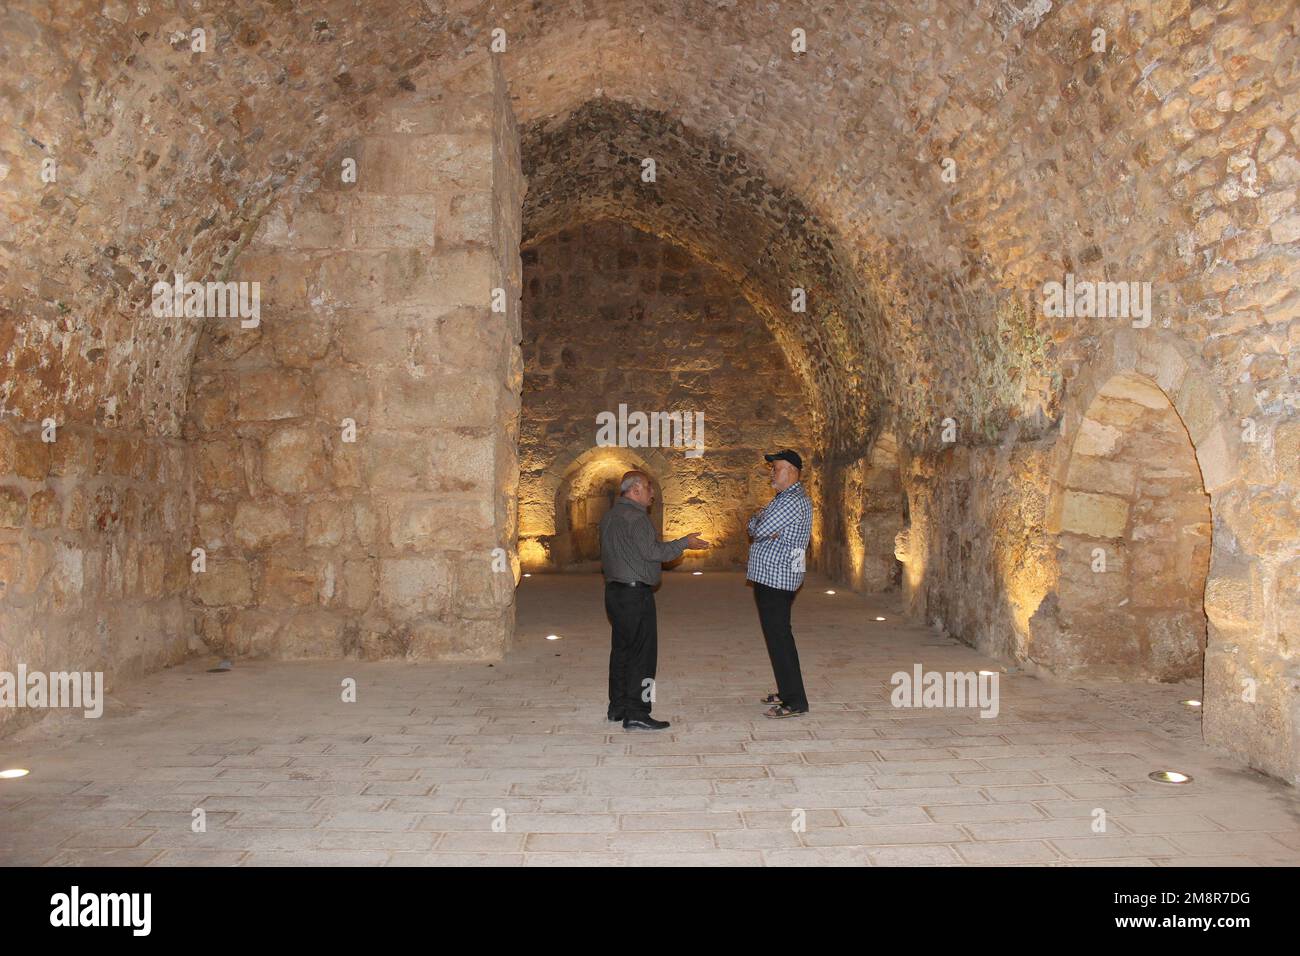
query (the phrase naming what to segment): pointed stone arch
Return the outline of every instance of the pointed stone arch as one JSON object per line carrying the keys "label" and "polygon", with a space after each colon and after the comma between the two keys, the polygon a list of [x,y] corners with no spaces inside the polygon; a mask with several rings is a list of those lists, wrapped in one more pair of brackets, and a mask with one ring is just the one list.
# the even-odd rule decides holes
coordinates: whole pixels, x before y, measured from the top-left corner
{"label": "pointed stone arch", "polygon": [[570,531],[561,499],[574,478],[594,465],[607,461],[615,463],[624,470],[640,469],[651,475],[657,491],[653,513],[662,528],[662,516],[681,503],[682,497],[680,481],[669,458],[658,448],[601,447],[585,441],[572,443],[556,456],[537,482],[532,482],[527,499],[520,504],[519,549],[522,568],[526,571],[555,570],[558,563],[568,563],[567,556],[556,551],[557,538]]}
{"label": "pointed stone arch", "polygon": [[[1238,541],[1248,535],[1232,503],[1243,480],[1244,463],[1240,435],[1212,374],[1189,344],[1168,333],[1123,329],[1106,340],[1083,372],[1071,382],[1063,409],[1060,436],[1051,457],[1044,530],[1057,540],[1077,529],[1079,500],[1071,497],[1072,469],[1082,442],[1095,440],[1095,419],[1088,419],[1095,406],[1120,392],[1155,406],[1154,395],[1162,396],[1186,433],[1208,504],[1211,538],[1202,602],[1206,626],[1202,703],[1203,726],[1206,740],[1246,755],[1271,750],[1262,740],[1241,740],[1243,729],[1255,738],[1264,733],[1258,710],[1245,715],[1239,687],[1242,661],[1255,657],[1249,645],[1260,640],[1265,622],[1252,619],[1253,604],[1242,596],[1244,584]],[[1045,646],[1058,638],[1062,580],[1059,553],[1052,584],[1041,597],[1029,620],[1027,657],[1037,663]],[[1286,727],[1285,707],[1278,702],[1275,726]]]}
{"label": "pointed stone arch", "polygon": [[1146,378],[1165,394],[1189,433],[1206,491],[1213,498],[1227,489],[1241,475],[1240,448],[1235,433],[1228,428],[1229,413],[1220,398],[1211,375],[1189,344],[1175,336],[1158,332],[1121,330],[1106,340],[1089,363],[1072,381],[1062,410],[1060,433],[1050,468],[1051,480],[1046,526],[1049,533],[1059,532],[1064,488],[1074,442],[1088,411],[1107,384],[1117,376],[1134,375]]}
{"label": "pointed stone arch", "polygon": [[891,590],[901,585],[903,568],[896,556],[896,536],[906,527],[908,507],[900,472],[900,446],[892,432],[882,431],[874,438],[867,454],[831,472],[834,479],[818,485],[822,515],[816,537],[821,548],[822,569],[833,578],[845,582],[855,591],[878,592]]}

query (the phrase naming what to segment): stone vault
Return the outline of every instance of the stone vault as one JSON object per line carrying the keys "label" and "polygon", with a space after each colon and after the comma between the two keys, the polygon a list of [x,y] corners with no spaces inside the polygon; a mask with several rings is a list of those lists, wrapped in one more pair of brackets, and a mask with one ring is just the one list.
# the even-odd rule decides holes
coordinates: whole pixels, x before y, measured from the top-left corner
{"label": "stone vault", "polygon": [[[912,614],[989,653],[1066,677],[1084,662],[1127,680],[1186,672],[1201,660],[1206,739],[1292,783],[1300,772],[1300,516],[1297,509],[1300,189],[1300,11],[1288,0],[1024,3],[1013,0],[776,4],[594,2],[557,4],[332,0],[310,6],[263,0],[233,5],[12,2],[0,14],[0,667],[103,668],[118,680],[194,653],[485,659],[508,652],[521,545],[554,533],[541,518],[587,448],[561,422],[543,429],[527,403],[601,359],[566,366],[558,336],[584,334],[547,305],[548,249],[594,230],[618,230],[635,254],[620,321],[642,307],[684,401],[715,401],[668,322],[707,314],[793,385],[782,408],[709,406],[723,422],[778,418],[807,449],[818,509],[815,562],[855,588],[897,588]],[[1182,563],[1189,588],[1160,626],[1182,634],[1173,658],[1148,648],[1146,670],[1096,627],[1116,626],[1097,595],[1144,601],[1165,560]],[[738,424],[715,474],[663,473],[664,488],[723,528],[747,493],[740,457],[777,435]],[[177,281],[260,284],[260,324],[155,312],[155,285]],[[1046,286],[1099,283],[1102,299],[1147,286],[1146,311],[1043,308]],[[613,404],[633,384],[602,365],[599,396]],[[1167,468],[1141,463],[1140,448],[1169,450]],[[662,283],[693,271],[699,288]],[[1117,556],[1095,573],[1092,552]]]}

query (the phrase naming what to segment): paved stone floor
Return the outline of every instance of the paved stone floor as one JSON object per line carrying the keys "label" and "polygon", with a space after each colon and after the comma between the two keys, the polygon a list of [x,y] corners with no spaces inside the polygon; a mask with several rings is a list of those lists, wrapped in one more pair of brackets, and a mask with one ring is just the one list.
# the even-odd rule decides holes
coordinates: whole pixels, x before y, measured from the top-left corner
{"label": "paved stone floor", "polygon": [[[796,603],[795,623],[814,712],[788,721],[765,720],[757,701],[773,684],[750,597],[739,575],[672,575],[660,591],[660,666],[656,714],[674,722],[669,732],[627,732],[603,719],[608,640],[598,578],[588,575],[526,578],[520,589],[518,635],[508,660],[499,664],[306,663],[238,662],[230,673],[207,673],[211,660],[196,661],[121,687],[99,721],[59,715],[0,741],[0,766],[30,766],[30,777],[0,781],[0,861],[10,864],[361,864],[703,864],[790,865],[989,864],[1248,865],[1300,863],[1300,803],[1295,792],[1203,747],[1193,711],[1178,704],[1196,688],[1164,685],[1069,687],[1014,673],[1001,677],[1000,714],[989,720],[974,710],[896,709],[890,705],[890,675],[920,662],[926,670],[968,670],[997,666],[972,650],[899,621],[895,598],[823,593],[826,585],[811,579]],[[1146,773],[1163,767],[1192,773],[1195,782],[1177,787],[1150,782]],[[341,682],[357,681],[357,702],[341,701]],[[206,811],[206,833],[191,832],[194,809]],[[1105,833],[1092,832],[1097,808],[1106,811]],[[806,818],[802,833],[792,826],[797,810]]]}

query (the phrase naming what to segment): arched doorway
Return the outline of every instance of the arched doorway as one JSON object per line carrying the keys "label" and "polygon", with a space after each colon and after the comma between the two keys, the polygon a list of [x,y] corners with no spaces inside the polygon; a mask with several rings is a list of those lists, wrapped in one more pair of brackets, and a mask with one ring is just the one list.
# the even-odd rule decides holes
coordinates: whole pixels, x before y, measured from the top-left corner
{"label": "arched doorway", "polygon": [[[627,471],[645,467],[626,456],[615,454],[609,457],[601,456],[587,461],[561,483],[555,498],[556,532],[551,549],[552,561],[558,571],[594,571],[600,568],[599,524],[604,515],[612,508],[619,495],[622,477]],[[650,512],[657,534],[662,535],[663,517],[662,493],[656,476],[650,475],[655,494],[654,503]]]}
{"label": "arched doorway", "polygon": [[892,590],[902,583],[902,566],[895,554],[895,538],[907,523],[907,504],[900,477],[897,441],[891,433],[881,433],[873,443],[864,478],[862,493],[862,513],[857,529],[861,557],[855,585],[868,592]]}
{"label": "arched doorway", "polygon": [[615,446],[574,446],[569,448],[547,467],[520,505],[519,550],[522,571],[532,572],[555,571],[595,571],[600,569],[598,529],[600,519],[613,505],[623,473],[634,469],[649,473],[656,496],[651,515],[656,531],[662,535],[665,512],[671,515],[680,496],[668,459],[657,449],[631,449]]}
{"label": "arched doorway", "polygon": [[814,495],[819,504],[814,514],[818,532],[814,536],[821,562],[820,568],[833,578],[846,583],[855,591],[880,592],[892,590],[901,585],[903,566],[895,555],[895,538],[906,525],[908,509],[900,474],[897,440],[885,431],[876,437],[869,453],[837,468],[828,469],[829,478],[818,476]]}
{"label": "arched doorway", "polygon": [[1204,596],[1211,555],[1211,505],[1188,429],[1162,388],[1139,372],[1123,371],[1107,380],[1088,406],[1075,433],[1059,500],[1057,627],[1051,640],[1035,641],[1035,659],[1055,671],[1095,677],[1173,681],[1202,677],[1207,629]]}

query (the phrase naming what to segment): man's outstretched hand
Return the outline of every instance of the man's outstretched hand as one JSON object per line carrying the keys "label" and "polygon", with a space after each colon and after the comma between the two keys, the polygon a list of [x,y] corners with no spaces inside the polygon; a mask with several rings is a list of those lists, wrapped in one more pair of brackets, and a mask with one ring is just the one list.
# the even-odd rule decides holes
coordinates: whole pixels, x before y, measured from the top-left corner
{"label": "man's outstretched hand", "polygon": [[691,533],[687,535],[687,543],[686,547],[689,549],[702,550],[710,549],[710,544],[697,533]]}

